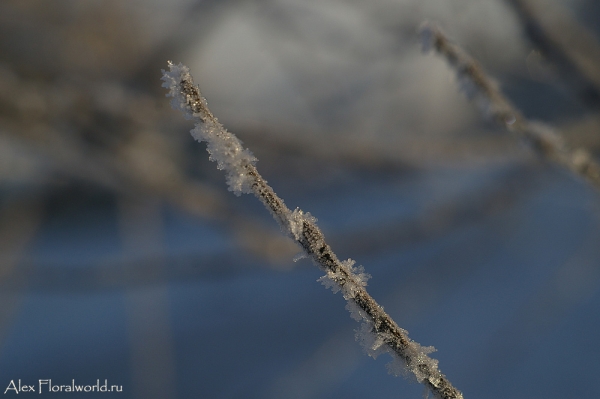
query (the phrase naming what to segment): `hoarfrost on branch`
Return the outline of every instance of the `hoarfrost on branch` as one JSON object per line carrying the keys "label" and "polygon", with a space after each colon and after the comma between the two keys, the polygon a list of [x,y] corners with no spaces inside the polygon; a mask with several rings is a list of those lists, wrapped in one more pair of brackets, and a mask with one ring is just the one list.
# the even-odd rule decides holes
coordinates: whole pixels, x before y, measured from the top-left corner
{"label": "hoarfrost on branch", "polygon": [[176,65],[169,61],[169,71],[163,71],[163,86],[169,90],[168,96],[173,97],[171,103],[174,108],[182,111],[187,119],[194,119],[197,125],[191,132],[195,139],[206,142],[211,160],[216,161],[219,169],[226,170],[228,187],[234,194],[253,193],[271,213],[284,232],[298,244],[304,252],[325,274],[319,281],[335,292],[341,291],[347,302],[347,308],[354,319],[363,323],[357,335],[369,355],[374,357],[387,351],[393,359],[388,368],[392,374],[411,375],[426,386],[436,397],[443,399],[463,399],[462,395],[438,369],[438,362],[428,356],[434,347],[423,347],[409,338],[407,331],[401,329],[365,289],[369,276],[361,266],[355,267],[355,262],[351,259],[340,261],[327,243],[323,234],[316,224],[316,218],[298,208],[292,212],[258,172],[255,166],[256,159],[249,150],[243,148],[241,141],[222,126],[210,111],[198,87],[194,85],[188,68],[182,64]]}

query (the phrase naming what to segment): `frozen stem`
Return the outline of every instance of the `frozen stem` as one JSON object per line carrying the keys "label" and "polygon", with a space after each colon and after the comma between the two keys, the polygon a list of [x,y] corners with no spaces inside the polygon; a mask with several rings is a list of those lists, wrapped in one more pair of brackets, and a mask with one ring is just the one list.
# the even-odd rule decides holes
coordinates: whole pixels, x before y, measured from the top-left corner
{"label": "frozen stem", "polygon": [[352,317],[364,322],[358,334],[367,352],[374,357],[381,353],[387,352],[392,356],[393,360],[389,368],[393,374],[411,374],[431,391],[435,397],[445,399],[461,399],[462,395],[439,370],[436,361],[428,356],[433,348],[423,347],[409,338],[407,331],[401,329],[365,289],[367,276],[360,267],[355,267],[352,260],[340,261],[327,243],[323,234],[317,226],[315,218],[299,209],[291,211],[267,183],[255,168],[256,158],[242,144],[236,136],[224,129],[209,109],[198,87],[194,84],[188,68],[181,64],[177,65],[169,62],[169,71],[163,71],[163,86],[170,90],[168,96],[173,97],[172,104],[174,108],[181,110],[188,119],[195,119],[196,125],[191,134],[198,140],[206,142],[210,158],[218,163],[218,168],[226,170],[229,189],[237,195],[241,193],[253,193],[271,213],[284,232],[295,241],[320,269],[326,273],[320,280],[327,286],[333,288],[334,292],[341,291],[348,304]]}

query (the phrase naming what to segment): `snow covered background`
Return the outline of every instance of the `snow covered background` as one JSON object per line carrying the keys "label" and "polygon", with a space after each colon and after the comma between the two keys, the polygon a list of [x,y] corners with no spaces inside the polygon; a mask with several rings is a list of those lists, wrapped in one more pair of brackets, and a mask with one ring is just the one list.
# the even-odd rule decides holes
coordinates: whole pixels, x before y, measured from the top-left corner
{"label": "snow covered background", "polygon": [[[192,124],[170,108],[159,79],[168,59],[188,65],[217,118],[255,153],[259,170],[290,208],[298,206],[314,215],[340,259],[354,258],[371,276],[367,290],[417,343],[436,346],[441,371],[469,398],[542,398],[599,397],[600,263],[600,193],[556,166],[537,160],[526,147],[484,119],[459,90],[453,73],[439,56],[422,53],[416,31],[423,20],[434,21],[481,62],[525,115],[560,128],[570,143],[599,154],[598,116],[577,100],[530,43],[510,8],[501,0],[265,0],[261,1],[205,0],[52,1],[5,0],[0,5],[0,389],[4,391],[11,380],[93,384],[98,379],[123,386],[123,393],[80,395],[123,398],[420,398],[422,386],[386,374],[386,356],[371,360],[353,338],[358,325],[344,308],[344,300],[315,281],[322,275],[308,260],[291,261],[298,250],[281,236],[275,223],[254,197],[228,193],[224,177],[189,134]],[[600,35],[600,9],[594,0],[547,0],[543,9],[568,15],[597,40]],[[74,398],[76,394],[51,394],[53,398]]]}

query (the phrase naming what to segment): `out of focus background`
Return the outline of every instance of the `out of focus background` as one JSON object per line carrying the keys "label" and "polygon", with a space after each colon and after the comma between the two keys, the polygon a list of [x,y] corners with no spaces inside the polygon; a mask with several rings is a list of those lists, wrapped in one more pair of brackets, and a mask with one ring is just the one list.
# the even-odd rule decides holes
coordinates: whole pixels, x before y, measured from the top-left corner
{"label": "out of focus background", "polygon": [[467,398],[599,398],[600,262],[600,192],[562,169],[537,158],[526,145],[485,119],[461,92],[454,73],[440,56],[422,53],[417,33],[422,20],[434,21],[477,59],[525,115],[559,129],[571,147],[600,152],[600,4],[595,0],[255,0],[1,0],[0,11],[0,388],[4,393],[11,380],[37,386],[38,379],[52,379],[52,384],[94,384],[98,380],[122,386],[123,393],[55,394],[51,397],[178,398],[419,398],[423,389],[419,384],[387,375],[385,355],[373,361],[353,338],[358,324],[350,318],[342,299],[316,282],[322,273],[307,260],[291,261],[298,252],[255,198],[228,193],[223,175],[189,134],[192,124],[170,108],[159,78],[169,59],[189,66],[216,116],[256,154],[258,169],[290,207],[312,212],[340,259],[353,258],[372,275],[368,289],[415,341],[436,347],[441,369]]}

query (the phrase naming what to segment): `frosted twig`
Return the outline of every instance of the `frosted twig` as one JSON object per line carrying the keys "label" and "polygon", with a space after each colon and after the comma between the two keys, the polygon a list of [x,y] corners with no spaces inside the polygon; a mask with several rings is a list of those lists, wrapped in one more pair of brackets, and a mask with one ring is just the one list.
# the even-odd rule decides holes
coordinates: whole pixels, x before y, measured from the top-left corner
{"label": "frosted twig", "polygon": [[457,45],[451,42],[440,29],[426,23],[421,26],[421,36],[424,50],[433,49],[446,58],[451,67],[455,70],[462,89],[479,107],[485,116],[490,118],[509,131],[514,132],[533,147],[536,152],[543,158],[551,160],[559,164],[592,183],[596,188],[600,189],[600,166],[588,151],[581,149],[571,150],[564,142],[561,136],[555,130],[541,123],[528,120],[521,113],[504,95],[498,86],[483,70],[478,62]]}
{"label": "frosted twig", "polygon": [[192,133],[196,139],[207,142],[207,149],[210,154],[210,158],[218,163],[218,168],[226,170],[229,187],[235,194],[252,193],[265,205],[285,233],[293,239],[325,274],[319,281],[332,288],[334,292],[341,291],[353,318],[364,321],[359,336],[367,352],[374,357],[386,351],[394,358],[389,371],[395,374],[413,374],[419,382],[424,384],[436,397],[444,399],[462,399],[462,395],[439,370],[437,366],[438,362],[427,355],[434,349],[423,347],[409,338],[407,331],[401,329],[365,289],[367,276],[360,268],[355,267],[352,260],[340,261],[326,242],[323,234],[317,226],[315,218],[299,209],[291,211],[272,189],[258,172],[255,166],[256,158],[243,146],[236,136],[225,130],[208,108],[207,103],[194,83],[187,67],[169,62],[169,71],[163,71],[163,87],[169,89],[173,107],[182,111],[186,117],[197,121]]}

